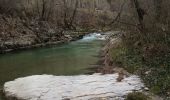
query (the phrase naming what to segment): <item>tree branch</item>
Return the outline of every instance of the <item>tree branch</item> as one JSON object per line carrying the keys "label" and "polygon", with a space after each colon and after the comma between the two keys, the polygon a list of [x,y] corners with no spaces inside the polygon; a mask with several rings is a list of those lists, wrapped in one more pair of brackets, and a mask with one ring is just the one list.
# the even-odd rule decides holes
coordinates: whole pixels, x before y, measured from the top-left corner
{"label": "tree branch", "polygon": [[124,0],[124,1],[121,6],[120,10],[114,20],[110,23],[107,25],[111,25],[115,23],[120,17],[123,10],[123,8],[126,2],[125,1],[127,0]]}

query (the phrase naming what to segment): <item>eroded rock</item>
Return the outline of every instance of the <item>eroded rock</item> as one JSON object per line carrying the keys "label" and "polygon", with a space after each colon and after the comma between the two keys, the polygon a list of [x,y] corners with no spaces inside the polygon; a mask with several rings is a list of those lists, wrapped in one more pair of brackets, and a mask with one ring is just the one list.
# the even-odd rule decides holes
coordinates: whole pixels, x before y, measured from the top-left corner
{"label": "eroded rock", "polygon": [[28,100],[87,100],[89,99],[94,100],[98,100],[95,98],[111,98],[106,100],[113,100],[117,99],[119,100],[123,100],[123,97],[128,93],[134,91],[140,91],[144,86],[139,77],[134,75],[124,78],[121,82],[117,82],[117,80],[118,74],[102,75],[96,74],[94,75],[90,75],[70,76],[63,76],[43,75],[38,75],[21,78],[19,78],[13,81],[5,83],[4,88],[4,92],[7,98],[14,98]]}

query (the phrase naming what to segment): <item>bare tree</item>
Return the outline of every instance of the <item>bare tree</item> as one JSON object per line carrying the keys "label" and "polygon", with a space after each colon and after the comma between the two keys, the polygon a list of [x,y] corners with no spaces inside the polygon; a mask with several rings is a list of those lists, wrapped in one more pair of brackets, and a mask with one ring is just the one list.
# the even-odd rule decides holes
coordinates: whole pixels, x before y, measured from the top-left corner
{"label": "bare tree", "polygon": [[132,3],[134,7],[137,14],[137,18],[139,23],[138,24],[138,29],[141,31],[143,31],[144,27],[143,20],[145,13],[144,9],[141,8],[139,4],[139,1],[137,0],[131,0]]}
{"label": "bare tree", "polygon": [[75,26],[73,24],[77,11],[78,4],[78,0],[76,0],[75,7],[73,11],[72,17],[70,19],[70,27],[74,28],[75,30]]}
{"label": "bare tree", "polygon": [[154,0],[155,11],[156,13],[155,19],[159,22],[160,22],[161,15],[161,11],[162,7],[161,8],[162,4],[162,0]]}
{"label": "bare tree", "polygon": [[[69,8],[67,5],[67,4],[66,0],[63,0],[64,12],[64,28],[67,29],[75,29],[75,25],[74,27],[73,23],[76,16],[78,4],[78,0],[76,0],[76,2],[73,9],[73,13],[69,14],[71,13],[69,11],[71,10],[68,10],[73,8]],[[70,16],[72,17],[69,17]]]}
{"label": "bare tree", "polygon": [[[114,22],[120,22],[117,20],[119,20],[123,11],[124,6],[126,2],[126,0],[124,0],[120,7],[120,9],[117,13],[117,16],[113,19],[109,25],[116,23]],[[110,5],[112,8],[111,0],[107,0],[107,1]]]}
{"label": "bare tree", "polygon": [[36,0],[36,10],[38,15],[41,20],[49,20],[49,18],[52,14],[54,11],[53,11],[55,7],[54,4],[55,1],[53,0]]}

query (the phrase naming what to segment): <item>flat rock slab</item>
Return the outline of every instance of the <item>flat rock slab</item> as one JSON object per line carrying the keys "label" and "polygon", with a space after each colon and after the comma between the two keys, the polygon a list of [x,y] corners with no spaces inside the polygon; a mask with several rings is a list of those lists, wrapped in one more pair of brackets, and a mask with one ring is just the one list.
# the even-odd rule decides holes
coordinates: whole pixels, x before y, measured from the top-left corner
{"label": "flat rock slab", "polygon": [[123,97],[128,93],[134,91],[140,91],[144,86],[139,77],[134,75],[127,77],[121,82],[117,82],[116,80],[118,76],[118,74],[103,75],[97,74],[93,74],[95,75],[90,75],[70,76],[63,76],[43,75],[38,75],[21,78],[16,79],[16,80],[5,83],[4,88],[4,92],[6,97],[11,99],[12,98],[24,100],[90,100],[97,100],[94,98],[108,97],[112,100],[118,99],[119,100],[123,100]]}

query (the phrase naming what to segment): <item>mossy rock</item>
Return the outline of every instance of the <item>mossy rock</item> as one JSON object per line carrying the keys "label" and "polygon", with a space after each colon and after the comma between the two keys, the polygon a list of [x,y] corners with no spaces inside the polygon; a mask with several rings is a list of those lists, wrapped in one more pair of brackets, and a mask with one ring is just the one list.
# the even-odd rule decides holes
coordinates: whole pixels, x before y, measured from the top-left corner
{"label": "mossy rock", "polygon": [[132,92],[134,93],[130,93],[127,95],[125,100],[151,100],[148,96],[140,92]]}

